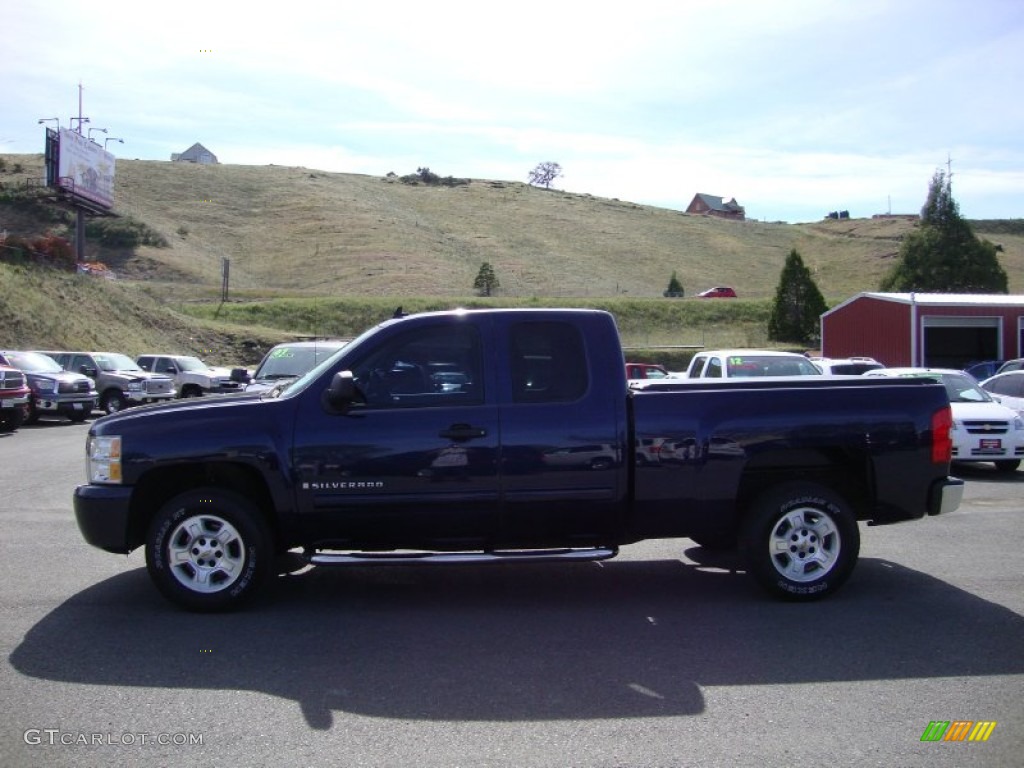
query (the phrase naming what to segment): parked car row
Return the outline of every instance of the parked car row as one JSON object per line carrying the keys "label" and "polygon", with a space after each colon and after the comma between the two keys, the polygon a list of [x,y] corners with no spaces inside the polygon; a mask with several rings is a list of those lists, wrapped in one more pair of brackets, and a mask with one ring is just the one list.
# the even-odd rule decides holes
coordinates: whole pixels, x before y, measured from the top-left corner
{"label": "parked car row", "polygon": [[1000,373],[1004,373],[1012,371],[1024,370],[1024,358],[1017,358],[1008,360],[986,360],[974,362],[967,365],[963,370],[976,378],[977,380],[982,381]]}
{"label": "parked car row", "polygon": [[277,344],[266,354],[252,376],[246,368],[221,368],[209,366],[196,356],[148,353],[134,359],[121,353],[104,352],[0,350],[0,433],[13,431],[25,423],[33,423],[43,416],[54,416],[81,422],[97,410],[110,414],[135,405],[167,402],[177,397],[192,397],[265,391],[292,382],[332,355],[346,343],[347,338]]}
{"label": "parked car row", "polygon": [[[1008,361],[1003,365],[1004,371],[979,382],[968,372],[941,368],[913,367],[887,368],[870,356],[836,359],[806,356],[790,352],[749,349],[702,351],[694,356],[686,372],[665,374],[662,367],[630,363],[626,364],[630,386],[637,389],[684,386],[687,381],[710,379],[779,378],[804,375],[839,376],[923,377],[936,379],[945,386],[952,407],[953,421],[951,432],[954,462],[992,462],[999,471],[1011,472],[1017,469],[1024,458],[1024,366],[1017,365],[1023,361]],[[646,464],[663,462],[686,447],[653,444],[637,444],[637,462]]]}
{"label": "parked car row", "polygon": [[98,396],[93,379],[84,375],[64,370],[52,357],[38,352],[11,350],[0,350],[0,363],[19,370],[24,374],[30,394],[25,404],[24,422],[32,424],[43,415],[55,415],[66,417],[74,422],[80,422],[89,416],[96,405]]}

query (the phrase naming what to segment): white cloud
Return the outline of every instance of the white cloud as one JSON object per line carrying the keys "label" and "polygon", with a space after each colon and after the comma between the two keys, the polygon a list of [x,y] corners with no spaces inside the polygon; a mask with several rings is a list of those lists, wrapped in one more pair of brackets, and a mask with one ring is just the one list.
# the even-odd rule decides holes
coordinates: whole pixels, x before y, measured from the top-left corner
{"label": "white cloud", "polygon": [[654,0],[623,7],[599,5],[582,10],[576,2],[524,0],[502,10],[466,0],[350,2],[228,3],[179,2],[171,6],[112,0],[101,7],[55,0],[44,5],[19,3],[6,10],[0,85],[6,104],[0,119],[0,152],[39,152],[43,143],[37,118],[76,114],[79,81],[84,82],[84,113],[126,141],[117,154],[160,160],[200,140],[226,162],[283,164],[365,173],[412,172],[423,163],[445,175],[522,179],[542,159],[563,164],[566,189],[681,208],[698,191],[737,197],[754,216],[798,220],[841,206],[864,216],[883,208],[890,194],[903,211],[919,209],[932,171],[952,153],[962,211],[973,216],[1020,216],[1024,205],[1024,104],[1011,97],[1024,76],[1024,6],[1014,0],[978,0],[967,13],[956,0],[869,0],[852,5],[828,0],[735,1],[726,5]]}

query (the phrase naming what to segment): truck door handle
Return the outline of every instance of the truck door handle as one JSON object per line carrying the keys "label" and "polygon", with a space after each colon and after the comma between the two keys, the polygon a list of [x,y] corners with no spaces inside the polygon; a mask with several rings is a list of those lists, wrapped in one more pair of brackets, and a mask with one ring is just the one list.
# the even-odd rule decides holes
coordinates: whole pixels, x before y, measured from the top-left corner
{"label": "truck door handle", "polygon": [[475,427],[467,424],[453,424],[448,429],[440,431],[439,436],[443,438],[455,441],[466,440],[478,437],[484,437],[487,429]]}

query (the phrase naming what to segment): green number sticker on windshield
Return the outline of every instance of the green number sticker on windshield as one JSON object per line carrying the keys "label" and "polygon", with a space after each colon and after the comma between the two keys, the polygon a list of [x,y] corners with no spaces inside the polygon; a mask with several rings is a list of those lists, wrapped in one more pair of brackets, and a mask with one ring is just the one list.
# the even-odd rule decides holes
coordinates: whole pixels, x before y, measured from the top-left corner
{"label": "green number sticker on windshield", "polygon": [[282,348],[274,350],[271,354],[271,357],[275,359],[289,358],[293,357],[293,351],[288,348]]}

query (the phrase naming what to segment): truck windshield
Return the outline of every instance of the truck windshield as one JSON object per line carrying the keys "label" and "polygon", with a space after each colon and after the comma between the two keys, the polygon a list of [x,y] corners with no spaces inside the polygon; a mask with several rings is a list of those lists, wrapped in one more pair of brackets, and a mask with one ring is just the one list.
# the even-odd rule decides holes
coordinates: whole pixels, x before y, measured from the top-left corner
{"label": "truck windshield", "polygon": [[199,359],[191,356],[174,358],[183,371],[204,371],[208,369],[208,366]]}
{"label": "truck windshield", "polygon": [[11,352],[6,355],[12,366],[24,372],[41,373],[55,373],[63,370],[59,364],[48,356],[40,353],[30,352]]}
{"label": "truck windshield", "polygon": [[728,372],[729,377],[793,376],[806,375],[822,375],[820,370],[807,359],[799,355],[788,356],[730,355],[727,360]]}
{"label": "truck windshield", "polygon": [[117,353],[96,354],[94,358],[99,369],[106,371],[140,371],[142,370],[132,359],[125,355]]}

